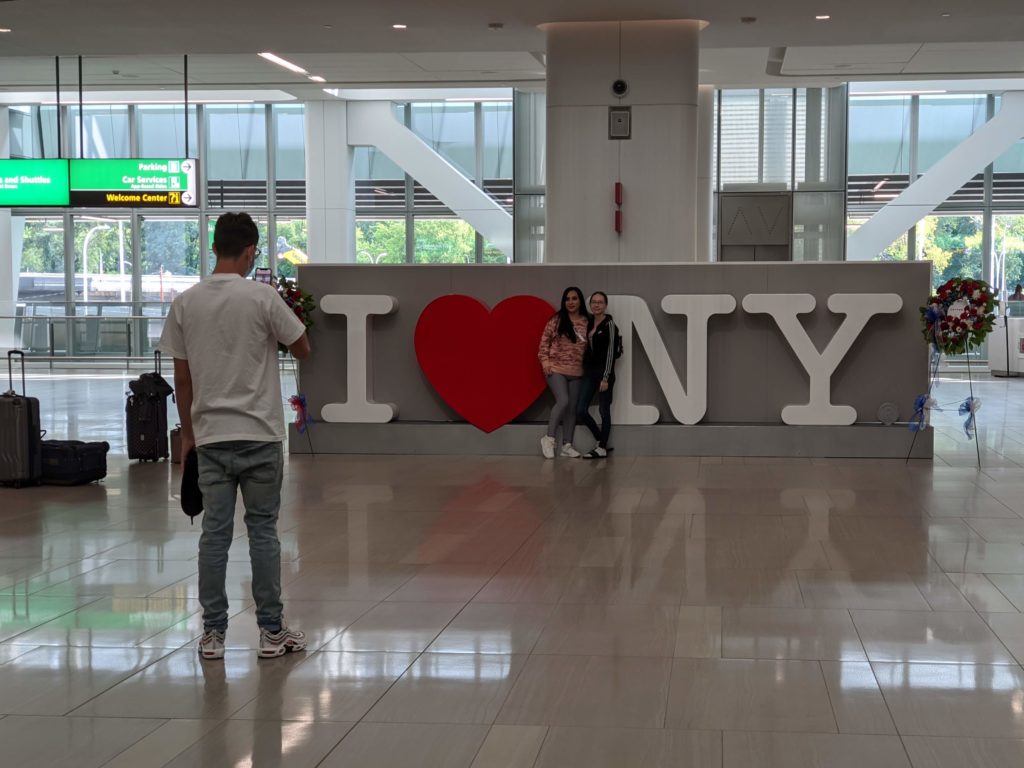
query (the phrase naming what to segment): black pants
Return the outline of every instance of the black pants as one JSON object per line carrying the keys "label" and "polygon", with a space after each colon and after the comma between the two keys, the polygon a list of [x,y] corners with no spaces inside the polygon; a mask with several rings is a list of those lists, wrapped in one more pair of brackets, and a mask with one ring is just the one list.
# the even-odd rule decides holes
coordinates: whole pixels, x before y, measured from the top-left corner
{"label": "black pants", "polygon": [[[603,377],[603,371],[585,372],[582,380],[579,396],[576,422],[588,428],[601,448],[607,448],[611,429],[610,410],[613,397],[614,381],[614,373],[610,376],[607,389],[603,392],[598,391]],[[595,392],[598,394],[598,404],[601,421],[600,429],[590,414],[588,408]]]}

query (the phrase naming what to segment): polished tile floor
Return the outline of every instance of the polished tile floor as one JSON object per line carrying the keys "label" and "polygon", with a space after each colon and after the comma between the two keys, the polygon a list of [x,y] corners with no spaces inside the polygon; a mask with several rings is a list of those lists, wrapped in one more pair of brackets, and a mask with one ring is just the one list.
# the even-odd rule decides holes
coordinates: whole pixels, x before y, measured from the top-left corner
{"label": "polished tile floor", "polygon": [[[29,381],[42,402],[49,434],[112,442],[111,475],[98,487],[0,490],[0,766],[144,768],[166,766],[549,767],[848,768],[1020,768],[1024,758],[1024,381],[979,381],[982,470],[954,412],[936,414],[936,461],[614,458],[603,463],[535,458],[322,456],[288,461],[281,518],[287,619],[310,636],[307,654],[259,662],[243,529],[238,521],[228,580],[232,619],[224,663],[201,662],[193,646],[202,626],[196,591],[197,531],[177,508],[177,467],[127,463],[121,433],[123,376],[66,374]],[[965,382],[943,381],[939,402],[963,399]]]}

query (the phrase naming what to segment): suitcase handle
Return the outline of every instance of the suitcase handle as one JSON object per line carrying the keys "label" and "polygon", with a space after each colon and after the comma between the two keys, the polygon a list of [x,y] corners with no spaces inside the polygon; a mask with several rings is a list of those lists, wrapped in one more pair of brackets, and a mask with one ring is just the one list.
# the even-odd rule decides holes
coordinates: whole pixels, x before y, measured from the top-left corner
{"label": "suitcase handle", "polygon": [[25,353],[20,350],[9,350],[8,355],[9,381],[10,391],[14,393],[13,366],[13,357],[16,355],[20,356],[21,362],[22,384],[22,395],[27,394],[25,379]]}
{"label": "suitcase handle", "polygon": [[162,358],[161,353],[158,349],[154,351],[155,365],[155,370],[157,374],[162,374]]}

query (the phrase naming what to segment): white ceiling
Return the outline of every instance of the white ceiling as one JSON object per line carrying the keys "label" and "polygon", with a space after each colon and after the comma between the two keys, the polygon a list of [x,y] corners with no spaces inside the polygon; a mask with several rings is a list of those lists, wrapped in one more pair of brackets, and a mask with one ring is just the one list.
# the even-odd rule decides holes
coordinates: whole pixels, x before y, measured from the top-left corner
{"label": "white ceiling", "polygon": [[991,43],[914,43],[842,46],[791,47],[786,49],[781,74],[796,76],[819,75],[839,75],[845,78],[867,75],[905,75],[918,76],[975,75],[993,73],[1024,73],[1024,42],[995,42]]}
{"label": "white ceiling", "polygon": [[[536,26],[550,21],[677,18],[700,18],[711,22],[701,35],[701,82],[727,86],[841,82],[850,79],[1019,75],[1024,69],[1024,14],[1020,0],[861,0],[856,4],[825,0],[633,0],[627,5],[609,0],[383,0],[371,3],[312,0],[283,4],[275,0],[178,0],[167,4],[148,0],[0,0],[0,26],[15,30],[0,36],[0,91],[36,91],[54,88],[54,55],[62,55],[62,83],[77,89],[77,55],[83,55],[85,88],[110,90],[181,89],[183,52],[189,53],[189,82],[195,89],[269,88],[299,99],[326,98],[321,86],[254,56],[257,51],[272,50],[327,80],[327,87],[355,87],[540,85],[543,81],[544,35]],[[820,12],[833,15],[827,22],[813,20]],[[505,25],[500,31],[487,30],[492,21]],[[755,23],[740,22],[742,16],[757,16]],[[393,23],[406,23],[409,29],[393,30]],[[781,67],[770,62],[781,51]]]}

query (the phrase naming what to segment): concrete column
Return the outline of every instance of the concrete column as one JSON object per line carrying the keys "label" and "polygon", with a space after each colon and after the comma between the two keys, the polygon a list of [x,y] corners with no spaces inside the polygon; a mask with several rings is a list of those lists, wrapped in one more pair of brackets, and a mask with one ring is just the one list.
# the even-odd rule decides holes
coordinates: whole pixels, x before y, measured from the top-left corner
{"label": "concrete column", "polygon": [[[699,35],[704,22],[689,20],[613,22],[567,22],[542,25],[547,35],[547,224],[545,258],[547,262],[618,262],[695,261]],[[609,106],[631,107],[632,132],[629,140],[609,140]],[[614,228],[614,183],[623,183],[623,233],[617,235]],[[620,79],[628,83],[628,91],[621,99],[611,92],[613,82]]]}
{"label": "concrete column", "polygon": [[713,228],[714,200],[713,159],[714,143],[714,86],[704,84],[698,88],[697,173],[695,197],[696,209],[695,234],[695,261],[713,261]]}
{"label": "concrete column", "polygon": [[347,114],[347,103],[339,100],[307,102],[305,106],[305,121],[306,143],[305,149],[308,244],[308,255],[311,262],[355,262],[355,200],[354,149],[348,145]]}

